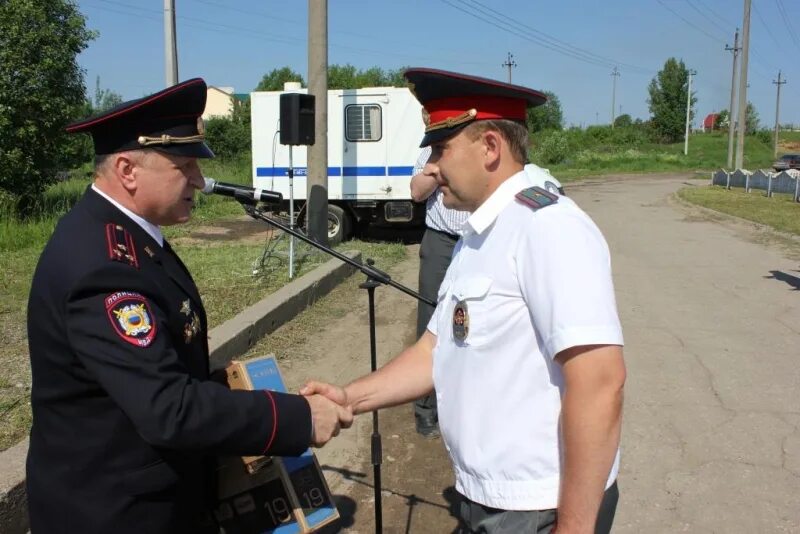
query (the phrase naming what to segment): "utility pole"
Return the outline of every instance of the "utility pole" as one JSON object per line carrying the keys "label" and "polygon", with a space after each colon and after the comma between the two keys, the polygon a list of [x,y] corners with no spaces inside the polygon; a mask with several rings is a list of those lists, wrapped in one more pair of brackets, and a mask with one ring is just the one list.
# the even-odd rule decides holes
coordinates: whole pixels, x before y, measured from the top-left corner
{"label": "utility pole", "polygon": [[738,53],[741,49],[739,46],[739,29],[737,28],[735,33],[734,46],[730,48],[727,44],[724,50],[733,51],[733,60],[730,103],[729,110],[728,150],[727,155],[727,168],[731,169],[733,165],[734,151],[734,134],[736,127],[736,114],[734,110],[736,89],[735,85],[737,64]]}
{"label": "utility pole", "polygon": [[691,102],[691,95],[692,77],[697,74],[694,70],[690,69],[688,72],[687,104],[685,135],[684,155],[688,155],[688,143],[690,130]]}
{"label": "utility pole", "polygon": [[744,155],[744,137],[747,126],[746,121],[746,105],[749,47],[750,22],[751,6],[751,0],[744,0],[743,28],[742,55],[739,78],[739,101],[737,113],[738,118],[737,139],[737,148],[735,160],[735,168],[742,168]]}
{"label": "utility pole", "polygon": [[779,123],[779,117],[780,95],[781,85],[787,83],[786,80],[781,81],[781,72],[779,69],[778,80],[772,82],[777,85],[776,111],[775,118],[774,147],[774,158],[777,158],[778,152]]}
{"label": "utility pole", "polygon": [[615,103],[616,83],[617,79],[620,75],[617,67],[615,66],[611,74],[613,78],[612,100],[611,113],[611,128],[614,129],[615,113]]}
{"label": "utility pole", "polygon": [[164,0],[164,23],[165,45],[165,76],[166,88],[178,84],[178,68],[176,38],[176,29],[174,0]]}
{"label": "utility pole", "polygon": [[328,89],[328,17],[327,0],[308,0],[309,25],[308,38],[308,66],[309,94],[315,95],[315,143],[308,148],[307,191],[306,213],[307,221],[307,230],[309,237],[322,244],[328,245],[328,144],[327,140],[328,132]]}
{"label": "utility pole", "polygon": [[508,51],[506,62],[501,65],[508,68],[508,83],[511,83],[512,79],[512,67],[517,67],[517,65],[513,59],[513,55]]}

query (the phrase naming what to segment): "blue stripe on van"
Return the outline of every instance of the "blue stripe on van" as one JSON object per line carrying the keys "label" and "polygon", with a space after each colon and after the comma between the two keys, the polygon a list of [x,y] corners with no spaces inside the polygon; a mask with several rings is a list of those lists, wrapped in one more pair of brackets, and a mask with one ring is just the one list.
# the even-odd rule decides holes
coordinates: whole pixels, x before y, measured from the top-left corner
{"label": "blue stripe on van", "polygon": [[376,166],[350,166],[342,168],[343,176],[386,176],[386,167]]}
{"label": "blue stripe on van", "polygon": [[[258,167],[256,170],[256,177],[284,177],[288,176],[289,167]],[[307,167],[294,167],[294,177],[307,176]],[[328,167],[328,176],[341,176],[341,167]]]}
{"label": "blue stripe on van", "polygon": [[[328,167],[328,176],[333,177],[348,176],[346,177],[361,176],[373,176],[380,177],[387,176],[387,167],[373,166],[348,166],[344,167]],[[284,177],[288,176],[288,167],[256,167],[256,177]],[[413,166],[390,166],[388,169],[388,176],[411,176],[413,172]],[[294,177],[307,176],[307,167],[294,167]]]}
{"label": "blue stripe on van", "polygon": [[413,172],[414,166],[396,166],[394,167],[388,167],[389,172],[389,176],[411,176]]}

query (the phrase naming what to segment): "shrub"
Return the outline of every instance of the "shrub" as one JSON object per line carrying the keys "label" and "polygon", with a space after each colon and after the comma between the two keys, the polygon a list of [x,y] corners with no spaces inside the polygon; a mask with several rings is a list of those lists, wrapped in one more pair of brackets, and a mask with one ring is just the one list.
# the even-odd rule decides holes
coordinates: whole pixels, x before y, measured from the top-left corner
{"label": "shrub", "polygon": [[564,132],[558,131],[552,131],[542,135],[540,140],[533,152],[533,160],[538,163],[549,164],[557,164],[565,161],[570,151],[567,136]]}
{"label": "shrub", "polygon": [[250,138],[251,134],[249,125],[241,121],[236,121],[226,118],[215,117],[210,119],[206,123],[206,142],[218,157],[226,159],[233,158],[242,153],[250,150],[251,143]]}

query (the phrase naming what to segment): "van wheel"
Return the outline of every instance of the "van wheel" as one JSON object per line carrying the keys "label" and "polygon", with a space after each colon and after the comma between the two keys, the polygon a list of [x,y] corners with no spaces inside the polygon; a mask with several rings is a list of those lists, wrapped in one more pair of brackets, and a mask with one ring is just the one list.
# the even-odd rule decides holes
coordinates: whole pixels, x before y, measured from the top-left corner
{"label": "van wheel", "polygon": [[328,204],[328,241],[331,246],[338,244],[350,237],[351,231],[351,220],[349,214],[345,212],[342,208],[336,205]]}

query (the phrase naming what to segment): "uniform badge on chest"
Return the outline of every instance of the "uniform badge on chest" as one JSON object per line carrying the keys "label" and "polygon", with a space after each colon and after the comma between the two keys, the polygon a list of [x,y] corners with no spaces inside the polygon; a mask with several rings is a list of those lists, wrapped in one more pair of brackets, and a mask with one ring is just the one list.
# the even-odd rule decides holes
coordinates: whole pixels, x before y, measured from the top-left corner
{"label": "uniform badge on chest", "polygon": [[190,322],[187,322],[184,327],[184,339],[186,344],[191,343],[193,339],[201,330],[201,324],[200,319],[197,313],[193,313],[193,316]]}
{"label": "uniform badge on chest", "polygon": [[469,331],[469,320],[468,307],[466,302],[464,300],[457,302],[453,312],[453,335],[456,340],[463,341],[467,338]]}

